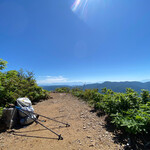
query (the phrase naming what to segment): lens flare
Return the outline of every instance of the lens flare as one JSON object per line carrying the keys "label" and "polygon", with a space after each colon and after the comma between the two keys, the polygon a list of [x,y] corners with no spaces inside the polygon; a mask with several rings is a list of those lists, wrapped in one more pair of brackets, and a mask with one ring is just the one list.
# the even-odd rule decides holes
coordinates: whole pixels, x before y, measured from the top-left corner
{"label": "lens flare", "polygon": [[86,12],[87,8],[88,0],[75,0],[71,7],[71,9],[74,13],[78,14],[81,18],[85,18],[86,16],[86,14],[87,10]]}
{"label": "lens flare", "polygon": [[78,9],[81,2],[81,0],[75,0],[75,1],[71,7],[72,11],[74,12]]}
{"label": "lens flare", "polygon": [[82,13],[86,12],[85,11],[85,9],[87,5],[88,0],[85,0],[84,5],[83,3]]}

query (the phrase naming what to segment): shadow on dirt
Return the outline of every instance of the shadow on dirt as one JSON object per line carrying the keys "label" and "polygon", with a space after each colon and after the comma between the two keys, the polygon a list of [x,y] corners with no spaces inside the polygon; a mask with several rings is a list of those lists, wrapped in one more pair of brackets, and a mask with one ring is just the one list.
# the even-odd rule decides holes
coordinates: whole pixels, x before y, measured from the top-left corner
{"label": "shadow on dirt", "polygon": [[[22,132],[15,130],[14,133],[22,133],[35,132],[47,130],[48,129],[39,129],[37,130],[25,131],[20,131]],[[58,126],[60,127],[55,127],[51,128],[53,131],[55,129],[66,128],[66,126]]]}
{"label": "shadow on dirt", "polygon": [[0,133],[6,132],[6,129],[4,129],[0,128]]}
{"label": "shadow on dirt", "polygon": [[[46,129],[42,129],[27,131],[16,131],[22,128],[25,128],[29,126],[29,125],[35,123],[33,122],[25,126],[24,126],[19,123],[19,119],[18,121],[14,127],[12,128],[14,129],[9,129],[9,131],[6,127],[6,125],[5,125],[3,120],[1,120],[0,125],[0,133],[5,132],[10,133],[8,134],[13,134],[15,136],[19,136],[33,138],[49,139],[54,140],[58,140],[58,138],[44,137],[40,136],[26,135],[26,133],[30,133],[34,132],[48,130]],[[65,128],[68,126],[64,125],[66,126],[62,125],[60,126],[52,124],[53,125],[48,125],[52,127],[49,129],[53,130],[56,129]],[[62,118],[65,116],[56,116],[58,117],[54,117],[57,118]],[[41,122],[43,122],[43,120],[38,120]],[[37,125],[39,124],[34,124]],[[45,120],[44,122],[46,122]]]}
{"label": "shadow on dirt", "polygon": [[54,138],[46,137],[36,136],[32,136],[23,134],[19,134],[13,133],[14,134],[12,135],[25,137],[34,138],[47,139],[58,140],[58,138]]}
{"label": "shadow on dirt", "polygon": [[113,140],[115,141],[113,142],[119,144],[124,147],[124,150],[150,150],[150,138],[149,134],[150,132],[146,134],[146,133],[134,135],[130,134],[127,134],[124,130],[118,129],[117,129],[115,125],[111,123],[111,118],[103,112],[95,109],[91,109],[93,110],[90,110],[90,112],[95,113],[99,117],[105,116],[105,122],[107,122],[103,125],[102,125],[107,131],[112,133],[114,136]]}
{"label": "shadow on dirt", "polygon": [[6,132],[6,124],[5,124],[3,119],[0,119],[0,133],[5,132]]}
{"label": "shadow on dirt", "polygon": [[[7,133],[12,134],[15,136],[19,136],[33,138],[49,139],[54,140],[58,140],[58,138],[45,137],[39,136],[34,135],[36,136],[31,135],[33,136],[24,134],[26,133],[30,133],[34,132],[48,130],[46,129],[42,129],[27,131],[20,131],[22,132],[16,130],[19,130],[21,128],[25,128],[28,126],[24,126],[18,125],[19,126],[15,126],[14,129],[13,129],[9,131],[7,131]],[[66,126],[58,126],[60,127],[55,127],[51,128],[52,130],[55,129],[66,128]],[[4,133],[6,131],[5,129]]]}

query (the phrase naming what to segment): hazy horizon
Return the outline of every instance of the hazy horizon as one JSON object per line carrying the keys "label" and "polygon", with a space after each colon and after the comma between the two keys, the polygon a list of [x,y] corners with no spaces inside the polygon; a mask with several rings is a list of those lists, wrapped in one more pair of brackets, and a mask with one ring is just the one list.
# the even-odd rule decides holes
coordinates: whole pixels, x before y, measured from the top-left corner
{"label": "hazy horizon", "polygon": [[39,86],[64,86],[62,85],[66,86],[64,85],[69,86],[81,86],[89,84],[101,84],[105,82],[139,82],[143,83],[150,82],[150,78],[149,81],[147,78],[146,80],[138,81],[125,81],[127,80],[121,81],[106,81],[92,82],[70,82],[58,83],[54,83],[48,84],[50,83],[40,84],[38,83]]}

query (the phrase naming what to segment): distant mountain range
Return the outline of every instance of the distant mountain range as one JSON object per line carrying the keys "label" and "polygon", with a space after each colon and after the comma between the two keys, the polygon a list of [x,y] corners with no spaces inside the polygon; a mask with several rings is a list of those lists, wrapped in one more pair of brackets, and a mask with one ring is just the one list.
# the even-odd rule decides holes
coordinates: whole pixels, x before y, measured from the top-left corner
{"label": "distant mountain range", "polygon": [[61,85],[45,86],[41,86],[45,89],[49,91],[53,91],[54,90],[57,88],[64,87],[70,87],[68,88],[78,87],[84,90],[86,89],[90,89],[97,88],[99,91],[100,92],[102,88],[106,87],[107,89],[111,89],[115,92],[125,92],[126,88],[131,88],[138,92],[141,92],[141,89],[145,89],[150,91],[150,82],[144,82],[146,83],[134,81],[135,82],[127,82],[129,81],[123,82],[111,82],[107,81],[103,83],[100,83],[88,84],[81,86],[82,85],[77,86],[73,86]]}

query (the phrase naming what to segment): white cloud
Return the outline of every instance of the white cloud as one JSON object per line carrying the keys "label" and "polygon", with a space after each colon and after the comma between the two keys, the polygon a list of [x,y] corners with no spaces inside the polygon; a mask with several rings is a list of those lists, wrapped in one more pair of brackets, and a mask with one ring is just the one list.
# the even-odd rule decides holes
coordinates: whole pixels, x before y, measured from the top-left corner
{"label": "white cloud", "polygon": [[48,75],[44,76],[38,76],[37,79],[37,83],[40,85],[81,85],[90,83],[94,83],[94,80],[93,82],[91,81],[92,82],[87,82],[85,79],[81,80],[71,80],[62,76],[51,76]]}
{"label": "white cloud", "polygon": [[64,83],[68,82],[68,79],[63,77],[64,76],[39,76],[38,78],[40,79],[37,79],[37,83],[41,85],[51,84]]}

